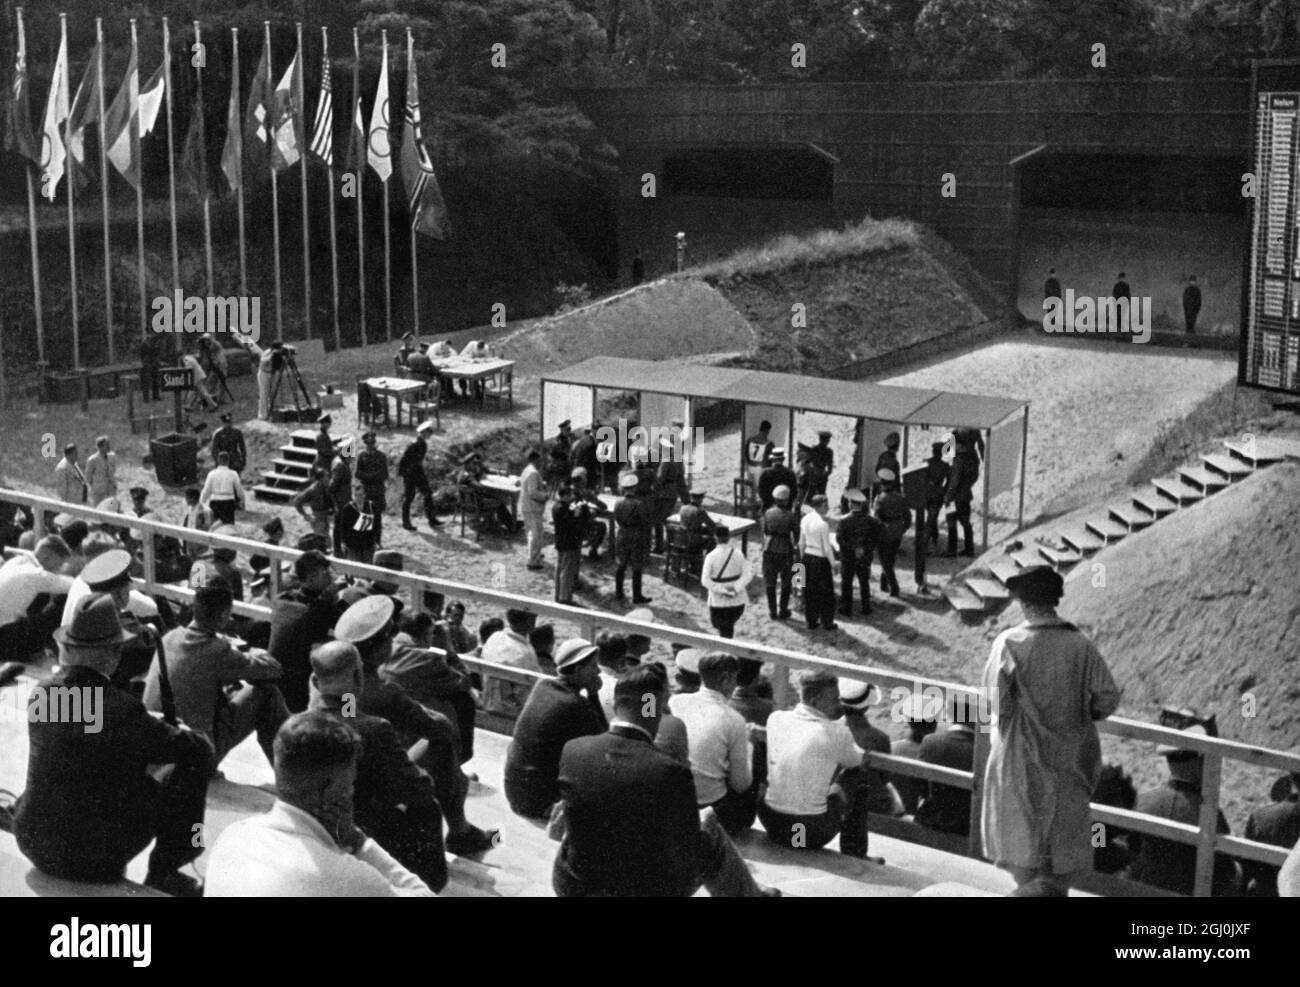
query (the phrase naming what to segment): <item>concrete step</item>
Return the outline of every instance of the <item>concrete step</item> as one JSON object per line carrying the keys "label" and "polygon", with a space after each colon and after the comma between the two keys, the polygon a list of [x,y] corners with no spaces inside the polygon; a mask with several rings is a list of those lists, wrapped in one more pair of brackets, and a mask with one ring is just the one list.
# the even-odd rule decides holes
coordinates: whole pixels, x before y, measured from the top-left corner
{"label": "concrete step", "polygon": [[1100,550],[1105,544],[1104,540],[1081,525],[1062,531],[1059,538],[1076,551],[1082,554],[1088,554]]}
{"label": "concrete step", "polygon": [[1008,556],[994,560],[988,564],[988,568],[996,579],[1003,583],[1009,578],[1019,572],[1021,568],[1012,557]]}
{"label": "concrete step", "polygon": [[1085,522],[1085,527],[1107,543],[1111,543],[1126,537],[1129,533],[1129,529],[1108,516],[1104,519],[1090,519]]}
{"label": "concrete step", "polygon": [[986,609],[984,601],[964,585],[953,582],[942,587],[941,592],[954,608],[964,615],[983,614]]}
{"label": "concrete step", "polygon": [[1229,455],[1217,453],[1210,453],[1201,455],[1202,461],[1207,468],[1226,477],[1231,481],[1243,478],[1254,473],[1255,467]]}
{"label": "concrete step", "polygon": [[1200,489],[1207,495],[1222,489],[1228,485],[1230,481],[1221,475],[1203,467],[1192,466],[1190,467],[1180,467],[1178,473],[1185,483]]}
{"label": "concrete step", "polygon": [[1257,438],[1252,441],[1227,440],[1223,443],[1233,457],[1253,466],[1258,467],[1262,465],[1281,461],[1287,457],[1287,453],[1282,445],[1265,438]]}
{"label": "concrete step", "polygon": [[1076,551],[1068,549],[1062,550],[1039,544],[1038,549],[1040,556],[1055,568],[1060,569],[1069,567],[1082,560],[1082,554]]}
{"label": "concrete step", "polygon": [[1205,494],[1200,488],[1187,484],[1179,478],[1164,477],[1153,480],[1153,484],[1165,498],[1180,506],[1192,504],[1204,499]]}
{"label": "concrete step", "polygon": [[966,586],[974,592],[985,604],[1002,602],[1010,599],[1010,593],[1001,583],[994,579],[983,577],[967,577],[964,581]]}
{"label": "concrete step", "polygon": [[1156,520],[1152,515],[1141,510],[1134,504],[1109,505],[1107,509],[1111,517],[1132,531],[1147,527]]}
{"label": "concrete step", "polygon": [[1178,505],[1162,494],[1158,488],[1153,485],[1146,485],[1132,492],[1132,498],[1134,505],[1154,518],[1158,519],[1174,512]]}

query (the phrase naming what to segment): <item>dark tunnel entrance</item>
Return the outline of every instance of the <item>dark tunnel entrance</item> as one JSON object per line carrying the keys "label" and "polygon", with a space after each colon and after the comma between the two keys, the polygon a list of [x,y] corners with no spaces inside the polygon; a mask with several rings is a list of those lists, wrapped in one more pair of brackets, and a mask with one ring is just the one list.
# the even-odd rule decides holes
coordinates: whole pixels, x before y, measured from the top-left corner
{"label": "dark tunnel entrance", "polygon": [[664,167],[666,192],[674,197],[683,195],[757,199],[829,201],[833,197],[834,161],[807,147],[726,147],[689,150],[666,157]]}

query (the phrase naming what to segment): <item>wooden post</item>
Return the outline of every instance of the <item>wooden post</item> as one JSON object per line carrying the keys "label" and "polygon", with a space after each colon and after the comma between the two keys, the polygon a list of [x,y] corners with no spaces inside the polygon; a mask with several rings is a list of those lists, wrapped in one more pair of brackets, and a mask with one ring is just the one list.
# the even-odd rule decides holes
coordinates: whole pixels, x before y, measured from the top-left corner
{"label": "wooden post", "polygon": [[156,547],[153,532],[147,529],[142,529],[143,579],[151,587],[156,583]]}
{"label": "wooden post", "polygon": [[989,468],[988,464],[991,458],[991,442],[992,428],[987,430],[984,459],[981,464],[983,475],[983,514],[982,551],[988,551],[990,487]]}
{"label": "wooden post", "polygon": [[1026,405],[1023,412],[1022,439],[1020,482],[1018,518],[1018,531],[1024,529],[1024,515],[1025,489],[1027,473],[1027,444],[1028,422],[1028,406]]}
{"label": "wooden post", "polygon": [[[984,775],[991,745],[989,733],[991,726],[985,722],[982,716],[977,716],[975,726],[975,740],[972,773],[972,782],[968,852],[972,858],[983,859],[982,828],[982,808],[984,787]],[[971,711],[968,706],[968,716]]]}
{"label": "wooden post", "polygon": [[1202,754],[1201,802],[1198,820],[1199,831],[1196,846],[1196,865],[1193,895],[1197,897],[1210,897],[1212,893],[1219,808],[1222,763],[1220,754],[1216,751]]}

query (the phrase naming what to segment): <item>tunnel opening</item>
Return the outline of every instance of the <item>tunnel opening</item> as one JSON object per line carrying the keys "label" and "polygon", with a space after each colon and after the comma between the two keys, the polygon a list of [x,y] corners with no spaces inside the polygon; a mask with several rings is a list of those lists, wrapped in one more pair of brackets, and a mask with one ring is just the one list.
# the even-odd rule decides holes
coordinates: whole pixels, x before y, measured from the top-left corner
{"label": "tunnel opening", "polygon": [[834,161],[808,147],[733,147],[729,148],[701,148],[671,154],[664,161],[664,178],[667,194],[675,196],[700,196],[753,199],[830,201],[833,197]]}

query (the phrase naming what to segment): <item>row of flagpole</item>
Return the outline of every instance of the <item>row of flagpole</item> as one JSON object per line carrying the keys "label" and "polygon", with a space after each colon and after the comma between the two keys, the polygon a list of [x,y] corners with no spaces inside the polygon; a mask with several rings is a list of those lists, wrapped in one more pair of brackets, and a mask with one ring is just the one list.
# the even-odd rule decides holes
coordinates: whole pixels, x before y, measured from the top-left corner
{"label": "row of flagpole", "polygon": [[[84,165],[84,129],[93,123],[98,126],[103,229],[105,308],[108,362],[114,362],[112,256],[108,194],[109,161],[135,189],[140,330],[143,339],[149,334],[140,139],[152,132],[162,100],[167,100],[168,182],[172,286],[181,288],[177,217],[170,23],[162,18],[164,61],[142,90],[139,82],[137,22],[131,18],[131,53],[126,76],[111,106],[105,107],[103,20],[96,18],[96,45],[76,97],[72,97],[66,14],[60,14],[60,44],[37,152],[28,103],[25,34],[21,6],[17,10],[17,46],[6,147],[25,157],[38,361],[43,371],[46,361],[33,165],[39,169],[42,195],[53,201],[66,164],[71,327],[74,368],[82,367],[77,282],[75,187],[78,167]],[[312,133],[308,144],[302,77],[302,28],[297,24],[297,50],[279,84],[272,89],[270,21],[264,21],[263,50],[241,122],[238,29],[232,28],[231,89],[221,167],[237,201],[240,293],[248,294],[242,140],[245,133],[268,146],[272,210],[276,339],[283,335],[277,172],[300,160],[304,304],[307,333],[311,336],[310,230],[308,208],[307,151],[327,165],[332,319],[335,347],[341,346],[333,146],[333,104],[327,29],[322,27],[322,80]],[[366,327],[364,212],[360,185],[367,163],[381,180],[384,207],[385,338],[392,334],[391,259],[388,182],[392,172],[387,30],[381,31],[382,57],[379,81],[368,130],[364,125],[360,87],[360,38],[355,27],[348,171],[354,172],[357,228],[359,313],[362,346],[368,342]],[[447,234],[446,210],[422,136],[412,33],[407,29],[407,98],[401,162],[409,202],[413,329],[419,333],[417,231],[441,238]],[[207,178],[202,72],[206,60],[194,59],[196,98],[183,153],[202,205],[206,289],[210,296],[215,292],[211,224],[211,187]],[[202,52],[201,25],[194,21],[195,51]]]}

